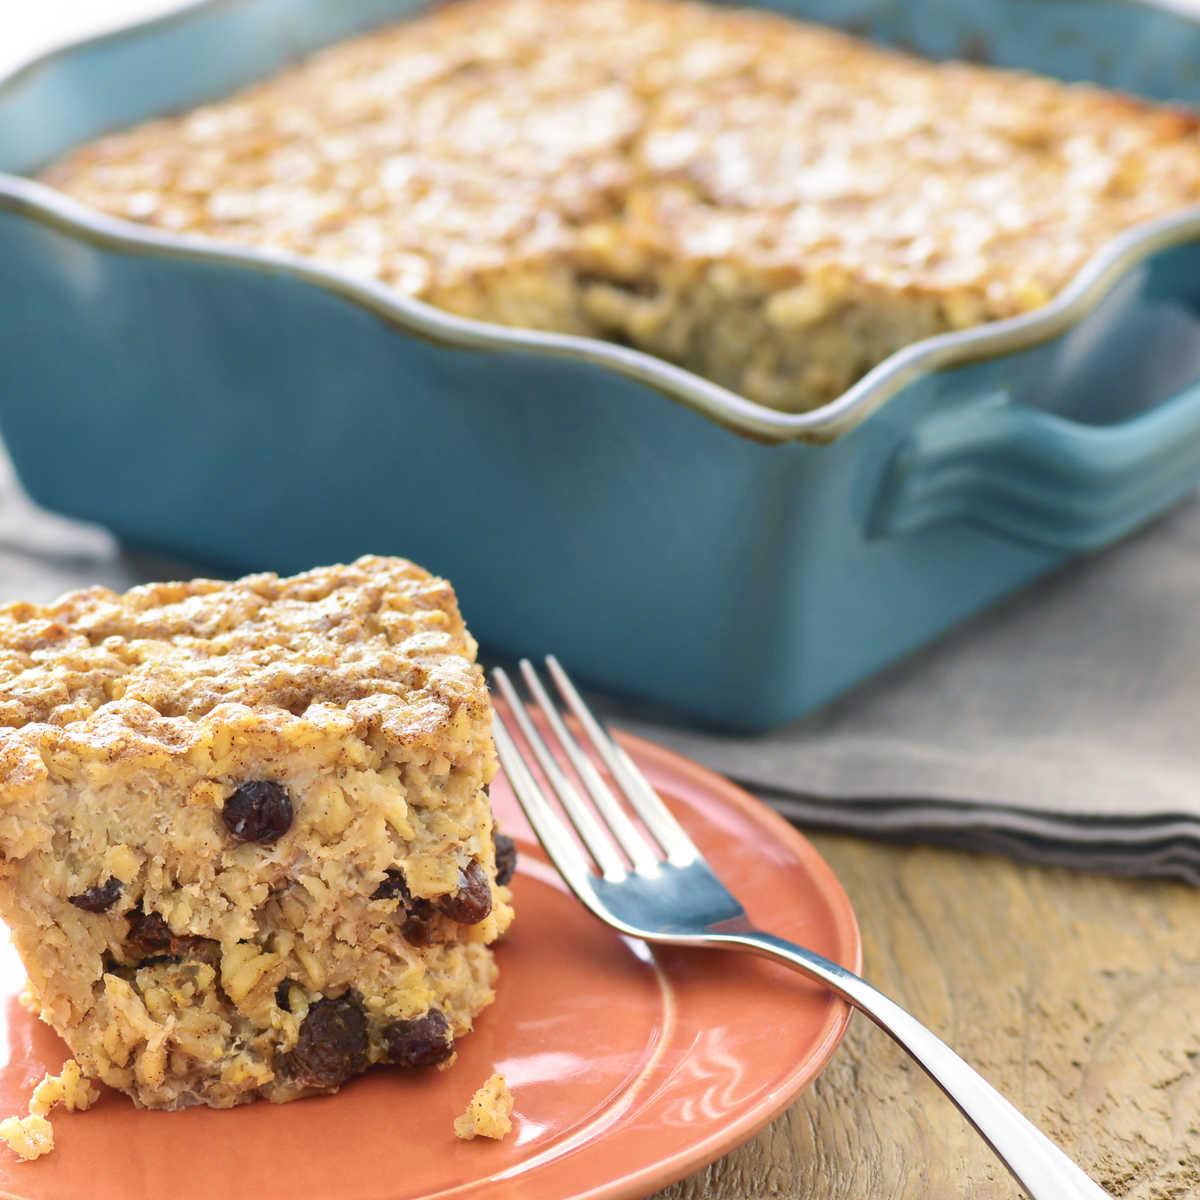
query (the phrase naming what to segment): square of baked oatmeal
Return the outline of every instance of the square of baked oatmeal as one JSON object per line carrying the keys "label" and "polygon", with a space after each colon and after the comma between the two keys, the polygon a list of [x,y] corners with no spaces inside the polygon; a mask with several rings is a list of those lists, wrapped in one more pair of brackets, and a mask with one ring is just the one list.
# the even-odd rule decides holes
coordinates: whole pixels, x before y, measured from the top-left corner
{"label": "square of baked oatmeal", "polygon": [[490,947],[511,921],[512,843],[495,832],[487,787],[495,771],[487,688],[450,585],[402,559],[365,558],[286,579],[265,573],[230,582],[204,580],[143,586],[121,595],[99,588],[73,593],[46,607],[16,603],[0,610],[0,909],[28,971],[33,1001],[87,1074],[126,1092],[147,1107],[228,1106],[261,1097],[281,1101],[327,1091],[378,1062],[409,1068],[445,1064],[493,993],[496,971]]}

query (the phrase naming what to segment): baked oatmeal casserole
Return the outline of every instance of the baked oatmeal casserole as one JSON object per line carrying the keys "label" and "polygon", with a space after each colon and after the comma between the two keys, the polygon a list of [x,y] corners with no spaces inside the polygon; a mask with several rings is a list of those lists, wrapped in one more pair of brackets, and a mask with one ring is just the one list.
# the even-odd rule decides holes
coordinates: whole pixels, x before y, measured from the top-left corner
{"label": "baked oatmeal casserole", "polygon": [[121,596],[100,588],[74,593],[47,607],[16,603],[0,610],[0,908],[29,974],[33,1007],[66,1041],[83,1074],[120,1089],[146,1107],[231,1106],[260,1096],[279,1102],[331,1090],[376,1062],[409,1068],[445,1064],[493,993],[496,971],[490,947],[511,921],[512,843],[494,831],[487,786],[495,771],[487,690],[450,586],[402,559],[368,558],[286,579],[261,574],[230,583],[205,580],[144,586]]}
{"label": "baked oatmeal casserole", "polygon": [[1096,249],[1129,225],[1200,202],[1200,137],[1196,116],[1097,89],[963,63],[934,63],[780,17],[675,0],[461,0],[332,48],[230,99],[87,144],[47,171],[44,179],[103,211],[177,233],[309,255],[458,314],[498,323],[619,340],[684,366],[770,406],[799,411],[828,401],[897,349],[923,337],[1033,310],[1053,297]]}

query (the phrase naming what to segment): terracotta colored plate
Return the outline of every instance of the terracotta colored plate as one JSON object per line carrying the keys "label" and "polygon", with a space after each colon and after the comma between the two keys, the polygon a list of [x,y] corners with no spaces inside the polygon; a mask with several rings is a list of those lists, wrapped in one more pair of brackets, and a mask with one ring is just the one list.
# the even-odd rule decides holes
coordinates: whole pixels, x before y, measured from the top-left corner
{"label": "terracotta colored plate", "polygon": [[[849,1020],[845,1006],[788,970],[742,955],[647,948],[612,932],[584,911],[547,864],[502,779],[491,792],[502,824],[519,839],[523,862],[515,884],[518,921],[498,952],[502,975],[498,999],[463,1043],[454,1069],[411,1076],[381,1070],[347,1086],[339,1095],[278,1106],[262,1103],[227,1111],[144,1112],[112,1093],[89,1112],[54,1116],[58,1149],[48,1158],[24,1165],[0,1147],[0,1195],[28,1200],[104,1200],[250,1198],[257,1200],[467,1200],[613,1200],[644,1195],[705,1165],[743,1141],[782,1109],[826,1065]],[[857,970],[861,946],[851,906],[828,866],[792,827],[727,781],[665,750],[627,736],[624,743],[758,922]],[[62,1041],[19,1007],[23,973],[10,946],[0,957],[1,1048],[0,1115],[25,1111],[31,1085],[67,1057]],[[502,1143],[456,1141],[450,1126],[475,1089],[494,1069],[505,1073],[516,1097],[516,1128]]]}

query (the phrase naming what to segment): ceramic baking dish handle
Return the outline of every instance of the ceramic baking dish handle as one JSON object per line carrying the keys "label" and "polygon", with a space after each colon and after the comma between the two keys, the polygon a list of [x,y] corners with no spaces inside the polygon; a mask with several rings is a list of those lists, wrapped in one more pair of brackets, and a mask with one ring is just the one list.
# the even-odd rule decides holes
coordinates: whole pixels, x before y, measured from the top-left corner
{"label": "ceramic baking dish handle", "polygon": [[1108,544],[1180,499],[1200,481],[1200,383],[1155,408],[1115,425],[1088,425],[1012,402],[1004,393],[928,417],[888,461],[868,517],[869,534],[879,537],[906,534],[949,521],[966,521],[1027,544],[1059,552],[1084,552]]}

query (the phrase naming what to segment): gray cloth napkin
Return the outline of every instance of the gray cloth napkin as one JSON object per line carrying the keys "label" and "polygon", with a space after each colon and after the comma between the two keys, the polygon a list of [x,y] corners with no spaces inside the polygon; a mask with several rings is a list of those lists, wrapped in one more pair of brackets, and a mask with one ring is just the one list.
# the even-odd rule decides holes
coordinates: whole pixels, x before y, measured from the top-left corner
{"label": "gray cloth napkin", "polygon": [[[690,730],[601,701],[606,713],[623,726],[665,744],[742,782],[802,825],[840,828],[878,836],[931,840],[1105,871],[1173,876],[1200,884],[1200,619],[1200,503],[1194,499],[1123,545],[1068,568],[818,713],[787,728],[760,738],[727,738]],[[39,511],[23,496],[0,457],[0,599],[48,600],[68,589],[100,583],[120,590],[151,578],[187,577],[194,572],[186,564],[125,553],[106,532]]]}
{"label": "gray cloth napkin", "polygon": [[760,738],[729,738],[678,728],[617,709],[609,713],[619,723],[739,780],[801,824],[998,851],[1038,861],[1130,874],[1171,876],[1200,883],[1200,503],[1196,498],[1113,549],[1072,564],[805,720]]}

